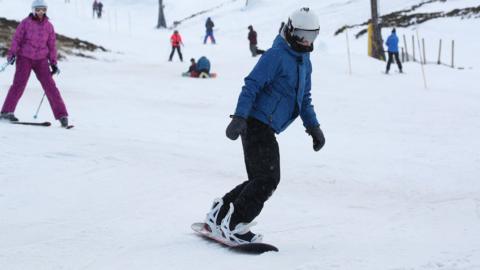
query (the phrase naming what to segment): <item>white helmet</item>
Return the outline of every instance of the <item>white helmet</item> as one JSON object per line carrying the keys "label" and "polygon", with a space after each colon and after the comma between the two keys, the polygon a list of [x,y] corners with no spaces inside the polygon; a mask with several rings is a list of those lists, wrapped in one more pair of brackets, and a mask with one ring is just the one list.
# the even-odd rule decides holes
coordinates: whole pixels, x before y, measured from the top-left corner
{"label": "white helmet", "polygon": [[[307,6],[294,12],[290,15],[287,23],[284,28],[284,36],[288,43],[290,44],[291,48],[298,52],[309,52],[313,51],[313,43],[319,34],[320,27],[318,18],[316,14],[311,10]],[[308,46],[300,44],[305,41],[307,41],[311,44]]]}
{"label": "white helmet", "polygon": [[313,31],[320,30],[319,20],[316,14],[307,7],[305,7],[292,13],[289,18],[289,22],[293,27],[295,29],[308,30]]}
{"label": "white helmet", "polygon": [[32,9],[39,8],[48,8],[48,6],[45,0],[34,0],[32,3]]}

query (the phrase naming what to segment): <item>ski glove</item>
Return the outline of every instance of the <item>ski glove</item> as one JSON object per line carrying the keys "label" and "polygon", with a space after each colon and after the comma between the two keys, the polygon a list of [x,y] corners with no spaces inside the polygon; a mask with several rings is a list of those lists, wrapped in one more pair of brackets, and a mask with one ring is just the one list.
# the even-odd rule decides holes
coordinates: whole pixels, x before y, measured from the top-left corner
{"label": "ski glove", "polygon": [[56,64],[52,64],[51,66],[50,64],[51,70],[51,74],[53,75],[57,74],[58,76],[60,73],[60,71],[57,65]]}
{"label": "ski glove", "polygon": [[229,139],[234,140],[236,140],[239,136],[240,135],[245,135],[247,128],[247,124],[245,119],[241,117],[233,115],[234,116],[230,116],[232,119],[226,130],[226,135]]}
{"label": "ski glove", "polygon": [[306,131],[311,137],[312,135],[313,143],[313,147],[314,151],[318,151],[324,146],[325,142],[325,138],[323,133],[319,126],[311,126],[313,127],[308,127]]}
{"label": "ski glove", "polygon": [[16,56],[14,55],[13,55],[7,58],[7,60],[8,64],[12,65],[14,64],[16,60]]}

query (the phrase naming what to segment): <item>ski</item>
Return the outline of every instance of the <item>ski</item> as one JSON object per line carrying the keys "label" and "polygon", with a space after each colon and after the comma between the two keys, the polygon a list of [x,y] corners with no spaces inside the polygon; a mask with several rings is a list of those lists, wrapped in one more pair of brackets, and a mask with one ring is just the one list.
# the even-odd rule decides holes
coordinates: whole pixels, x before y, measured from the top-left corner
{"label": "ski", "polygon": [[21,125],[38,126],[48,127],[51,126],[51,122],[45,121],[47,122],[30,122],[16,121],[12,121],[11,124]]}

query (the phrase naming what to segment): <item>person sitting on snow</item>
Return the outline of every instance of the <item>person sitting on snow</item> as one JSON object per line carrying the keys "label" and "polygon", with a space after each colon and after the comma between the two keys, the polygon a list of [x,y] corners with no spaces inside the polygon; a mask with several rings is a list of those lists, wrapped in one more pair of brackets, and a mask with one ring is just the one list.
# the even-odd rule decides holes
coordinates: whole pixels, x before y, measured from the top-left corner
{"label": "person sitting on snow", "polygon": [[209,78],[210,76],[210,66],[211,68],[210,62],[205,56],[201,56],[203,57],[200,57],[196,65],[196,71],[198,75],[198,77],[203,78]]}

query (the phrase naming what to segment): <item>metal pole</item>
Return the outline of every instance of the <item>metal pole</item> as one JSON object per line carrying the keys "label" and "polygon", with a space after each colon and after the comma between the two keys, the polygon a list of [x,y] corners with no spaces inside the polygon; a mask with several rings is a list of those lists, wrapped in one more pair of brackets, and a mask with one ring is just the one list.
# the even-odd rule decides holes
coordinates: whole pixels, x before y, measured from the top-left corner
{"label": "metal pole", "polygon": [[406,59],[407,63],[409,61],[408,50],[406,39],[405,35],[403,35],[404,45],[405,49]]}
{"label": "metal pole", "polygon": [[424,38],[422,38],[422,42],[423,56],[423,61],[425,65],[427,64],[426,59],[425,47],[425,43]]}
{"label": "metal pole", "polygon": [[6,63],[1,66],[0,67],[0,72],[2,72],[6,69],[9,64],[7,61]]}
{"label": "metal pole", "polygon": [[45,97],[45,93],[44,93],[41,100],[39,105],[34,116],[32,117],[35,119],[37,119],[39,111],[43,103],[43,101]]}
{"label": "metal pole", "polygon": [[[422,59],[420,54],[420,61],[422,72],[424,82],[424,86],[426,90],[427,89],[427,85],[425,72],[423,62],[421,59]],[[419,52],[421,51],[420,42],[419,37],[418,30],[417,28],[416,32],[418,44]]]}
{"label": "metal pole", "polygon": [[348,30],[344,31],[346,32],[346,36],[347,48],[348,59],[349,67],[349,75],[353,74],[352,73],[351,60],[350,50],[349,41]]}
{"label": "metal pole", "polygon": [[454,50],[455,42],[456,41],[452,40],[452,56],[451,63],[451,67],[454,68]]}
{"label": "metal pole", "polygon": [[412,35],[412,50],[413,54],[412,56],[413,60],[411,61],[415,62],[416,61],[415,56],[415,48],[414,35]]}
{"label": "metal pole", "polygon": [[440,65],[441,63],[441,57],[442,43],[442,39],[440,39],[439,42],[439,51],[437,64]]}

